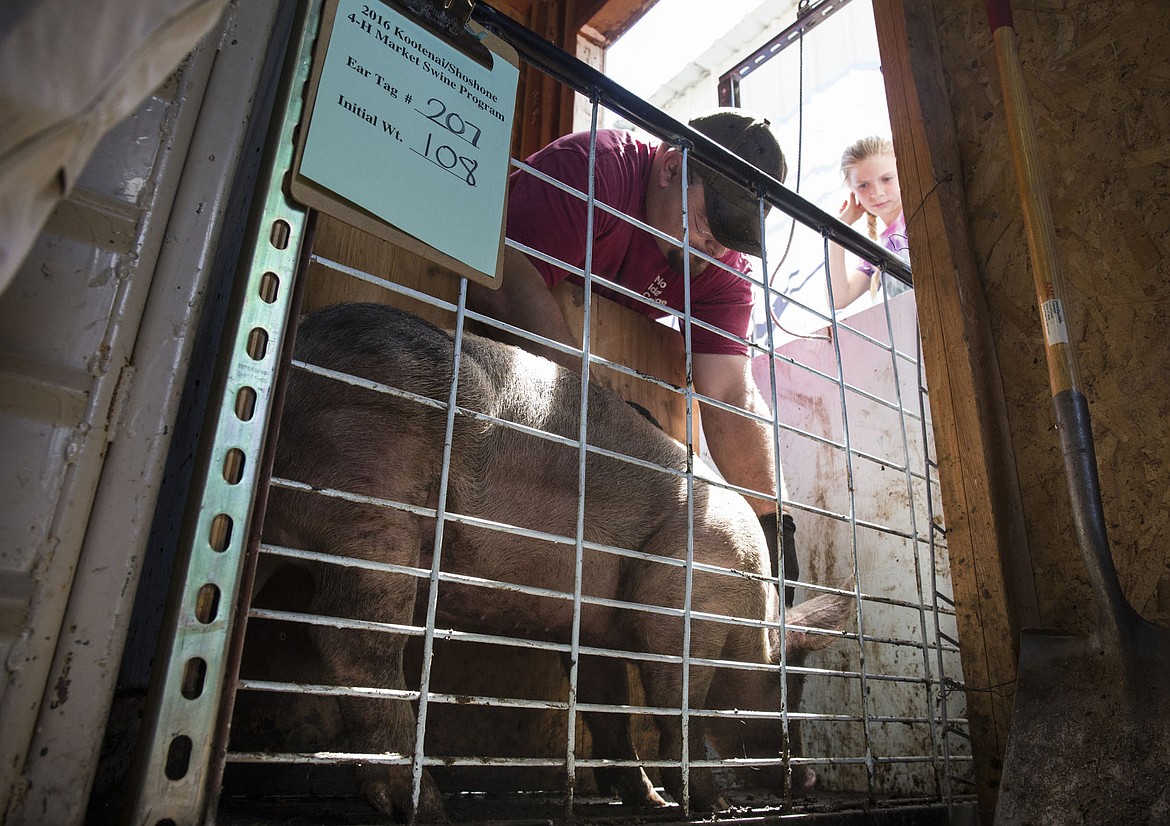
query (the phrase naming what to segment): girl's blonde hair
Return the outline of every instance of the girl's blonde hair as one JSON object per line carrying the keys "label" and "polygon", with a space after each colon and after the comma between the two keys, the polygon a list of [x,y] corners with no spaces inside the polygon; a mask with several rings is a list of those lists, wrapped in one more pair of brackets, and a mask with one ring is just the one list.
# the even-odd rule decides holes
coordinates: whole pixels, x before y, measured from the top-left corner
{"label": "girl's blonde hair", "polygon": [[[882,155],[893,155],[894,151],[892,141],[881,136],[871,135],[860,139],[846,148],[841,157],[840,168],[844,182],[848,187],[849,181],[849,173],[857,164],[871,157]],[[867,212],[868,233],[871,238],[877,240],[877,219],[875,215]]]}

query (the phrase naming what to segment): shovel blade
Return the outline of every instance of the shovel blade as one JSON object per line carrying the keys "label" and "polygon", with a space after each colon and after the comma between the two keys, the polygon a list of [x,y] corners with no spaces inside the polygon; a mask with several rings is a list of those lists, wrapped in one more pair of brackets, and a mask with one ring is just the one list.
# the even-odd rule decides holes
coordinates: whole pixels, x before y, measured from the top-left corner
{"label": "shovel blade", "polygon": [[1034,826],[1119,823],[1170,824],[1170,708],[1165,650],[1140,662],[1126,652],[1110,650],[1082,636],[1025,629],[1022,633],[1017,688],[995,819],[996,826]]}

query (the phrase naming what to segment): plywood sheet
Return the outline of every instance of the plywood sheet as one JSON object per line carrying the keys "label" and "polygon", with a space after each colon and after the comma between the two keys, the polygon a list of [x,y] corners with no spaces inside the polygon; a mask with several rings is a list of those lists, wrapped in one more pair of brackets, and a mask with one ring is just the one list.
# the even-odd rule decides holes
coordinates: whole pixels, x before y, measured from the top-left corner
{"label": "plywood sheet", "polygon": [[[1170,349],[1165,330],[1170,301],[1170,149],[1170,68],[1163,47],[1170,35],[1170,16],[1161,0],[1123,0],[1109,5],[1077,0],[1016,5],[1015,22],[1065,278],[1070,330],[1090,404],[1108,532],[1123,587],[1136,608],[1148,616],[1167,617],[1170,588],[1170,483],[1170,442],[1164,426],[1170,407],[1165,368]],[[992,42],[979,4],[934,3],[942,56],[950,88],[975,251],[985,287],[1017,459],[1043,624],[1084,630],[1096,620],[1075,540],[1049,393],[1023,225],[1015,187]]]}

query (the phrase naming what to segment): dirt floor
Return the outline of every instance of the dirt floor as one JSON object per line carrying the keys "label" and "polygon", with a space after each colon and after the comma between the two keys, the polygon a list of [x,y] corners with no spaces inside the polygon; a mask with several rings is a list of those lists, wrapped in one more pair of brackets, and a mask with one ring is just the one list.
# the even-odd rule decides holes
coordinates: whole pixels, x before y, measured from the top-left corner
{"label": "dirt floor", "polygon": [[[975,823],[973,802],[952,806],[911,801],[867,802],[864,795],[821,792],[784,809],[782,800],[765,791],[740,788],[736,797],[740,805],[714,816],[686,818],[679,806],[653,811],[627,809],[616,800],[578,795],[573,804],[573,826],[670,826],[699,823],[740,824],[775,824],[792,822],[829,823],[845,826],[957,826]],[[229,771],[217,816],[219,826],[362,826],[386,822],[354,794],[344,769],[323,773],[317,766],[311,782],[305,774],[302,794],[256,794],[257,790],[270,785],[251,767],[244,771]],[[479,826],[553,826],[567,822],[563,795],[552,792],[468,792],[446,796],[451,823]]]}

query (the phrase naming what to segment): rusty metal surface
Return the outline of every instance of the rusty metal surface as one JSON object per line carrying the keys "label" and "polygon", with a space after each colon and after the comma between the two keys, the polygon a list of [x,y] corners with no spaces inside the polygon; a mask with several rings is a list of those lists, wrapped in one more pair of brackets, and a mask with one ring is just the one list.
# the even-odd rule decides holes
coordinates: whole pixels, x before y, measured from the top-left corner
{"label": "rusty metal surface", "polygon": [[1090,638],[1068,634],[1027,631],[1022,635],[1019,680],[996,820],[998,825],[1025,824],[1040,826],[1111,823],[1170,824],[1170,786],[1166,782],[1170,756],[1170,732],[1166,711],[1170,706],[1170,675],[1165,654],[1148,647],[1146,658],[1101,646]]}

